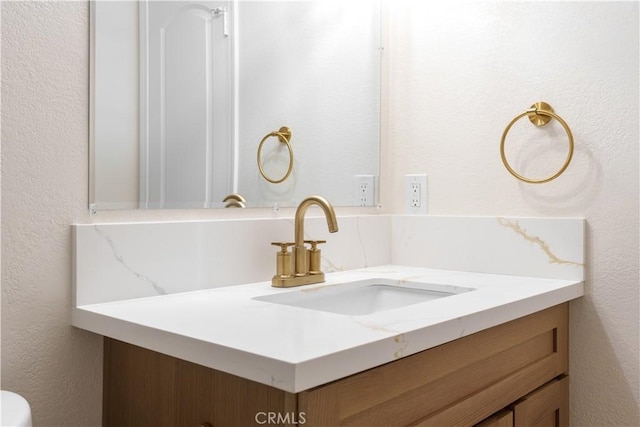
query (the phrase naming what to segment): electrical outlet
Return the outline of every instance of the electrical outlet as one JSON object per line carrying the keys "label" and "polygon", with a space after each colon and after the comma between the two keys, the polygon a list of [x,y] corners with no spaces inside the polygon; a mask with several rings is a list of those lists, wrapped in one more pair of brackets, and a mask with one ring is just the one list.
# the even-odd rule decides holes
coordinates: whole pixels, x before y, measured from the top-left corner
{"label": "electrical outlet", "polygon": [[354,175],[354,190],[355,204],[358,206],[375,206],[375,179],[374,175]]}
{"label": "electrical outlet", "polygon": [[409,174],[404,176],[405,198],[405,213],[410,214],[428,214],[427,185],[427,174]]}
{"label": "electrical outlet", "polygon": [[410,191],[409,200],[409,206],[412,208],[419,208],[421,205],[421,196],[420,198],[421,192],[420,194],[421,187],[420,183],[411,183],[409,186],[409,193]]}

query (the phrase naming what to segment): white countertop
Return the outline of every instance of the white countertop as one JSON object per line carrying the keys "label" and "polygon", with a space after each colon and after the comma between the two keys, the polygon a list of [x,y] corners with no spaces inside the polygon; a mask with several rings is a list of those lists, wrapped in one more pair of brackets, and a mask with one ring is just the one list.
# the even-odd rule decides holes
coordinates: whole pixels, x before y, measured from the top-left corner
{"label": "white countertop", "polygon": [[[274,288],[267,282],[80,306],[73,309],[72,324],[77,327],[291,392],[299,392],[418,352],[582,296],[584,291],[582,281],[535,278],[393,266],[382,266],[327,274],[325,283],[287,289]],[[440,299],[362,316],[351,316],[258,301],[254,297],[284,292],[306,292],[326,286],[370,278],[409,279],[437,284],[470,287],[477,290]]]}

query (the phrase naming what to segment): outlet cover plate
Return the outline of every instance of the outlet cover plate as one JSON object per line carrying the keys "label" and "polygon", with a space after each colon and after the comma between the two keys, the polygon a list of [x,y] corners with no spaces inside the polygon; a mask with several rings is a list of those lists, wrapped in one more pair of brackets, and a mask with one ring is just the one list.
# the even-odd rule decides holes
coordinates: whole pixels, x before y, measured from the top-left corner
{"label": "outlet cover plate", "polygon": [[428,178],[427,174],[408,174],[404,176],[404,204],[405,208],[404,210],[406,214],[425,215],[428,213]]}
{"label": "outlet cover plate", "polygon": [[375,175],[354,175],[354,190],[355,206],[375,206]]}

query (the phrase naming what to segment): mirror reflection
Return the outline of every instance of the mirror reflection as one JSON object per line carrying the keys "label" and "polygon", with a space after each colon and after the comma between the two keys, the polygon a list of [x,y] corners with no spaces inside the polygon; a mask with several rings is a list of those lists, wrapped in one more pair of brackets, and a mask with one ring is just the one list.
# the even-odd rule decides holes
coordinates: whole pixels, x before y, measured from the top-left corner
{"label": "mirror reflection", "polygon": [[[318,1],[246,1],[228,2],[206,1],[91,1],[92,58],[91,129],[91,176],[90,203],[94,209],[263,207],[294,206],[310,194],[321,194],[337,206],[374,205],[379,167],[380,117],[380,5],[372,2],[328,2]],[[358,191],[365,182],[374,198],[362,198]]]}

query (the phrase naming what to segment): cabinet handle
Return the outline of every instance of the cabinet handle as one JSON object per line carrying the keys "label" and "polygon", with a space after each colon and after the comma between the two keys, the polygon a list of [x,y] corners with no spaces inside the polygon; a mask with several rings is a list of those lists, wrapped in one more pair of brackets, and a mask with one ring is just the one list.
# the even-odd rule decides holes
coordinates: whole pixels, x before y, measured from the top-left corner
{"label": "cabinet handle", "polygon": [[198,427],[213,427],[213,425],[211,423],[207,422],[202,422],[204,423],[200,423]]}

